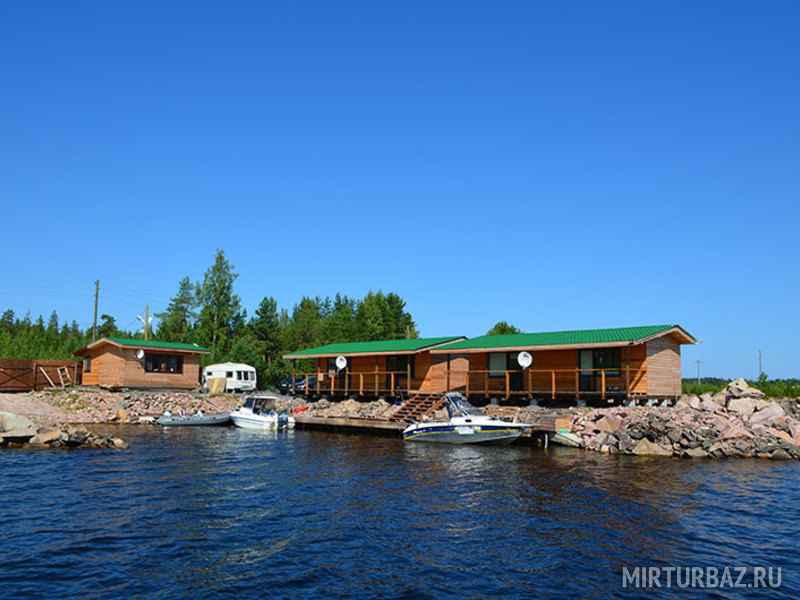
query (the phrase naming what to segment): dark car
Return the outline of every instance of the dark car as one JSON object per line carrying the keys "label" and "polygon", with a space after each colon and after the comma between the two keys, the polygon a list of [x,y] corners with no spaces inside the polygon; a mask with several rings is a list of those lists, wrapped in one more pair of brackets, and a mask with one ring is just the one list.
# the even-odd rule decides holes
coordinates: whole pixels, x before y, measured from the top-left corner
{"label": "dark car", "polygon": [[[282,379],[278,386],[281,393],[286,394],[292,394],[292,376]],[[306,377],[296,377],[294,380],[294,392],[304,392],[306,384]],[[312,388],[316,383],[315,376],[309,376],[309,383]]]}

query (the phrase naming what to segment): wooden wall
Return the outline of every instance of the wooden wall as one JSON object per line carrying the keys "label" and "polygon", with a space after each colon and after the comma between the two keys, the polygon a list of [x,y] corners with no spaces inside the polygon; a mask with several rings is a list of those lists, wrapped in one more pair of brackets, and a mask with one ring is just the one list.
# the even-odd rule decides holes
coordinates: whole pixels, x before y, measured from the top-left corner
{"label": "wooden wall", "polygon": [[[41,390],[52,386],[48,378],[59,388],[61,383],[58,373],[58,367],[67,366],[71,380],[76,383],[81,383],[82,366],[80,362],[68,360],[4,359],[0,359],[0,391],[14,391]],[[48,376],[43,375],[42,369]]]}
{"label": "wooden wall", "polygon": [[681,353],[680,344],[669,336],[665,336],[651,341],[647,342],[646,362],[647,370],[647,395],[655,397],[676,397],[681,395],[682,386],[681,375]]}

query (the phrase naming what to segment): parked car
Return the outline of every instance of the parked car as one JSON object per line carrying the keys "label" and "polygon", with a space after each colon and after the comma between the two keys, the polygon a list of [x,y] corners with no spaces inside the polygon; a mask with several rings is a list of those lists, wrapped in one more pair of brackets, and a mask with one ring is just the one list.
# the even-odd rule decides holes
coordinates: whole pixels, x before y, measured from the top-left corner
{"label": "parked car", "polygon": [[[292,376],[282,379],[278,386],[281,393],[286,394],[292,394]],[[294,380],[294,392],[305,392],[306,379],[305,377],[296,377]],[[316,385],[316,380],[314,375],[309,376],[309,382],[312,387]]]}

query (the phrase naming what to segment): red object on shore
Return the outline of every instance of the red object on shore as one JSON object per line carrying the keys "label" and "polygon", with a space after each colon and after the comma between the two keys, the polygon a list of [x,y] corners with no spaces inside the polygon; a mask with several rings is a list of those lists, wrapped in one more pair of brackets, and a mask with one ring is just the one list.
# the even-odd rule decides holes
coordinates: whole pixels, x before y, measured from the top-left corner
{"label": "red object on shore", "polygon": [[293,410],[292,413],[292,414],[296,414],[304,411],[311,407],[308,406],[310,405],[306,405]]}

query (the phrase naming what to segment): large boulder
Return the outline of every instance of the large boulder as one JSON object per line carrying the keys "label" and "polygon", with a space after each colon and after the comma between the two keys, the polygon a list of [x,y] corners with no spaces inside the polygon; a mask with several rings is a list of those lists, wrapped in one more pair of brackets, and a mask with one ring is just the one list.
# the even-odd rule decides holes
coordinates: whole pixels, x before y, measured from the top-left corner
{"label": "large boulder", "polygon": [[672,449],[667,449],[643,437],[636,445],[633,450],[633,454],[647,456],[672,456]]}
{"label": "large boulder", "polygon": [[694,409],[698,409],[700,404],[700,399],[698,395],[692,394],[687,394],[682,396],[675,405],[675,409],[685,410],[688,406]]}
{"label": "large boulder", "polygon": [[722,405],[709,398],[705,398],[707,399],[702,399],[698,408],[702,411],[713,412],[718,411],[722,406]]}
{"label": "large boulder", "polygon": [[774,424],[778,419],[785,418],[786,414],[782,407],[777,402],[770,402],[765,408],[756,412],[750,416],[749,420],[750,426],[754,428],[759,426],[768,427]]}
{"label": "large boulder", "polygon": [[32,445],[47,445],[60,440],[62,433],[59,429],[51,429],[49,430],[43,430],[36,434],[29,442]]}
{"label": "large boulder", "polygon": [[752,397],[737,397],[729,400],[727,406],[728,411],[736,413],[744,420],[750,417],[756,410],[756,399]]}
{"label": "large boulder", "polygon": [[607,415],[598,420],[595,424],[595,428],[603,432],[614,432],[620,429],[623,420],[619,417],[612,415]]}
{"label": "large boulder", "polygon": [[730,383],[721,391],[714,395],[714,400],[721,405],[727,405],[731,399],[747,397],[752,398],[759,398],[763,399],[765,395],[762,391],[755,388],[750,387],[748,383],[742,378],[738,378]]}
{"label": "large boulder", "polygon": [[26,443],[37,434],[36,429],[32,427],[28,427],[0,432],[0,443],[7,443],[11,442],[21,444]]}
{"label": "large boulder", "polygon": [[33,421],[23,416],[12,413],[0,411],[0,431],[23,430],[30,428],[34,428],[34,425]]}

